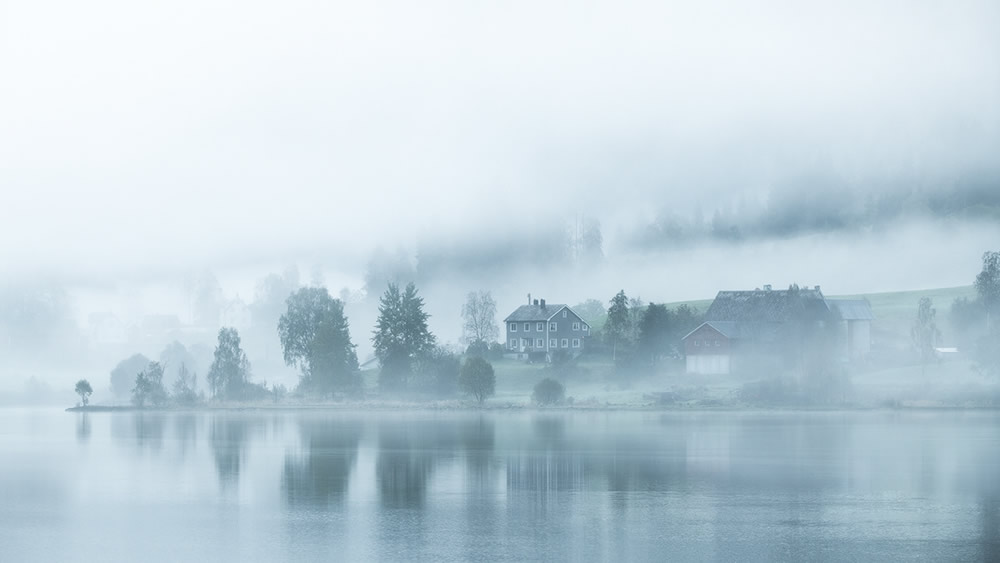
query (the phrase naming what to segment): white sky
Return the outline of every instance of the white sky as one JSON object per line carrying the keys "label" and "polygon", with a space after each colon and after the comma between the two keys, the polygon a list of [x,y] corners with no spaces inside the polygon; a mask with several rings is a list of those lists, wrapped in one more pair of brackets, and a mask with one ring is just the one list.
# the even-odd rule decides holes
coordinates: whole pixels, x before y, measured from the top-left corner
{"label": "white sky", "polygon": [[166,276],[187,268],[237,269],[324,257],[327,269],[359,271],[374,244],[408,244],[416,237],[498,236],[514,225],[527,225],[552,208],[598,215],[606,225],[625,222],[657,206],[719,200],[740,192],[759,193],[785,174],[822,162],[852,177],[914,169],[943,174],[995,160],[1000,136],[1000,5],[996,2],[851,1],[841,2],[368,2],[171,0],[163,2],[0,0],[0,275],[49,275],[97,284],[125,276]]}

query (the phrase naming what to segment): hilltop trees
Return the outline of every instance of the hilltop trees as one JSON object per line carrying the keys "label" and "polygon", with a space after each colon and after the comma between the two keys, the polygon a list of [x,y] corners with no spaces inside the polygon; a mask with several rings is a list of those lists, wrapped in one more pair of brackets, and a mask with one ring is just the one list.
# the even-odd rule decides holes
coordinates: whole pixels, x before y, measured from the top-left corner
{"label": "hilltop trees", "polygon": [[285,364],[301,369],[300,386],[304,389],[316,392],[322,395],[357,387],[360,383],[358,362],[354,344],[352,343],[342,301],[331,297],[325,287],[303,287],[287,298],[287,311],[279,319],[278,328]]}
{"label": "hilltop trees", "polygon": [[93,391],[89,381],[85,379],[81,379],[76,383],[74,391],[80,396],[82,405],[86,407],[89,401],[89,397]]}
{"label": "hilltop trees", "polygon": [[243,398],[246,387],[249,382],[250,364],[244,351],[242,350],[240,336],[235,328],[222,327],[218,333],[218,343],[214,353],[214,358],[208,373],[208,380],[211,391],[213,397],[229,400],[237,400]]}
{"label": "hilltop trees", "polygon": [[409,283],[401,293],[398,284],[390,283],[380,299],[378,317],[372,339],[377,357],[382,365],[379,377],[379,386],[387,390],[405,390],[415,360],[433,349],[436,339],[430,332],[427,323],[429,316],[423,309],[424,301],[418,296],[415,284]]}
{"label": "hilltop trees", "polygon": [[496,341],[499,336],[498,326],[496,320],[496,303],[489,291],[469,292],[466,302],[462,307],[463,327],[463,338],[470,347],[474,344],[479,343],[488,344]]}

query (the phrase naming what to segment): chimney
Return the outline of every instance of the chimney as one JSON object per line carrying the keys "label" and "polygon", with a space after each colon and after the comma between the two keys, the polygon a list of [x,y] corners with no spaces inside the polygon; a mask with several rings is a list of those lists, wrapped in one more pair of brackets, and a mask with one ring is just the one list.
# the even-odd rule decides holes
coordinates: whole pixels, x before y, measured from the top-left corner
{"label": "chimney", "polygon": [[539,305],[539,301],[540,300],[536,299],[533,302],[534,307]]}
{"label": "chimney", "polygon": [[762,287],[764,287],[764,291],[771,291],[772,289],[772,285],[770,284],[766,284]]}
{"label": "chimney", "polygon": [[545,309],[546,307],[546,303],[545,299],[541,299],[540,304],[542,309]]}
{"label": "chimney", "polygon": [[815,285],[814,288],[815,291],[819,292],[821,289],[820,285]]}

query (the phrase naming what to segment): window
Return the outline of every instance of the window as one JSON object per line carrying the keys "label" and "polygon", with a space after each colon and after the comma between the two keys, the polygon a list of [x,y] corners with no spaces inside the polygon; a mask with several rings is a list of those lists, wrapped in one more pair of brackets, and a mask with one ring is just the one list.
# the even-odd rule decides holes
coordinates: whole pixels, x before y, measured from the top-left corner
{"label": "window", "polygon": [[536,348],[540,348],[544,347],[544,339],[539,338],[535,340],[535,346]]}
{"label": "window", "polygon": [[589,326],[585,324],[583,324],[582,327],[583,332],[587,332],[589,330]]}
{"label": "window", "polygon": [[549,325],[549,330],[552,331],[557,331],[558,327],[557,323],[553,322],[550,322]]}
{"label": "window", "polygon": [[568,314],[568,312],[564,309],[562,312],[562,316],[563,318],[567,318]]}
{"label": "window", "polygon": [[574,322],[572,326],[572,330],[575,331],[579,331],[580,329],[580,323],[578,322]]}
{"label": "window", "polygon": [[717,347],[721,347],[721,341],[717,340],[715,342],[715,346]]}
{"label": "window", "polygon": [[544,322],[537,322],[536,325],[536,331],[540,331],[538,332],[544,331]]}
{"label": "window", "polygon": [[558,346],[557,339],[553,338],[549,340],[549,347],[552,348],[557,348]]}
{"label": "window", "polygon": [[509,343],[509,347],[512,349],[516,349],[517,347],[517,339],[510,339]]}
{"label": "window", "polygon": [[523,326],[523,330],[526,332],[529,332],[530,330],[530,323],[525,322]]}
{"label": "window", "polygon": [[697,340],[694,340],[694,344],[696,347],[700,347],[701,341]]}
{"label": "window", "polygon": [[580,346],[580,339],[576,338],[575,337],[572,341],[572,347],[575,348],[579,348]]}
{"label": "window", "polygon": [[517,330],[517,323],[510,323],[510,331],[512,332],[516,332]]}
{"label": "window", "polygon": [[524,348],[524,347],[528,347],[530,340],[525,338],[522,338],[521,341],[521,347]]}
{"label": "window", "polygon": [[568,346],[568,339],[564,338],[562,339],[561,340],[561,347],[563,348],[567,348]]}

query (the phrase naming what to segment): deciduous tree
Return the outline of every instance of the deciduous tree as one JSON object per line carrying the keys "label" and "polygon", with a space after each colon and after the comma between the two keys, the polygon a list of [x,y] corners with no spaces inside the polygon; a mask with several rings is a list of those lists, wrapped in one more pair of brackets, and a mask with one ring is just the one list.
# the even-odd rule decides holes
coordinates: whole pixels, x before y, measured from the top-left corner
{"label": "deciduous tree", "polygon": [[241,340],[238,332],[235,328],[224,327],[219,330],[218,337],[218,343],[214,352],[214,358],[208,374],[208,379],[213,397],[229,400],[238,400],[243,398],[244,392],[250,376],[250,363],[241,347]]}
{"label": "deciduous tree", "polygon": [[87,406],[89,401],[89,397],[93,391],[89,381],[85,379],[81,379],[76,383],[75,388],[75,392],[80,396],[82,405]]}
{"label": "deciduous tree", "polygon": [[279,319],[278,328],[285,364],[301,368],[301,386],[305,389],[323,394],[359,386],[358,363],[355,347],[350,338],[349,326],[341,300],[332,298],[325,287],[306,287],[298,290],[287,299],[287,311]]}
{"label": "deciduous tree", "polygon": [[462,306],[463,328],[463,338],[467,344],[482,342],[488,344],[497,340],[499,336],[498,326],[496,320],[496,304],[490,291],[470,292],[467,296],[466,303]]}

